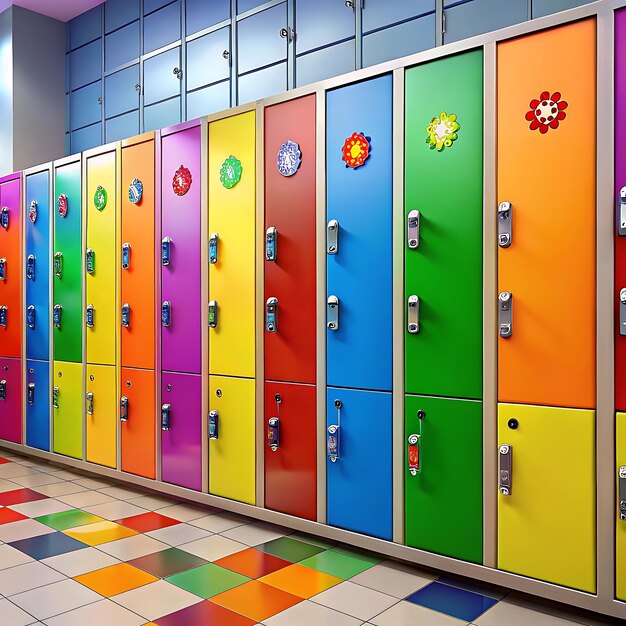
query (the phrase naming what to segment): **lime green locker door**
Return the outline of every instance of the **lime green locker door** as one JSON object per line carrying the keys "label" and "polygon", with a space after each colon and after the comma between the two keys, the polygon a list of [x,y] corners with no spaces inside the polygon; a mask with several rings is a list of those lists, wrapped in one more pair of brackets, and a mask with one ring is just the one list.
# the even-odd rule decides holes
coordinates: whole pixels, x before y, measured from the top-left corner
{"label": "lime green locker door", "polygon": [[53,376],[53,448],[54,452],[79,459],[83,459],[83,407],[82,376],[83,372],[81,363],[55,361]]}
{"label": "lime green locker door", "polygon": [[596,591],[596,532],[595,411],[587,410],[508,404],[499,404],[498,411],[499,491],[498,500],[498,567],[509,572],[592,593]]}
{"label": "lime green locker door", "polygon": [[86,433],[86,460],[101,465],[115,468],[117,463],[117,416],[116,367],[108,365],[87,365],[86,372],[85,411]]}
{"label": "lime green locker door", "polygon": [[616,533],[616,597],[626,602],[626,413],[618,413],[616,425],[618,493],[619,506],[617,510]]}
{"label": "lime green locker door", "polygon": [[482,562],[483,541],[482,536],[483,519],[482,514],[482,403],[478,401],[416,396],[406,396],[405,448],[405,475],[406,505],[405,536],[407,545],[448,556],[478,563]]}
{"label": "lime green locker door", "polygon": [[411,68],[406,73],[405,130],[405,305],[406,389],[408,393],[480,399],[482,395],[482,262],[483,60],[481,51],[473,51]]}

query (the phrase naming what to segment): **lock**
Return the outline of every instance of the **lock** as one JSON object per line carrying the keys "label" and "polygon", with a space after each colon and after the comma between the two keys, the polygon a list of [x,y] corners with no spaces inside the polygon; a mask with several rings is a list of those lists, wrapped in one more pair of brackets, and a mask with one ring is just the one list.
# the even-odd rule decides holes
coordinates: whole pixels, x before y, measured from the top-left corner
{"label": "lock", "polygon": [[53,269],[54,273],[57,278],[62,278],[63,270],[63,256],[62,252],[56,252],[53,259]]}
{"label": "lock", "polygon": [[171,427],[171,404],[162,404],[161,411],[161,429],[164,431],[169,431]]}
{"label": "lock", "polygon": [[217,263],[218,259],[218,245],[219,237],[218,233],[211,233],[209,240],[209,263],[213,264]]}
{"label": "lock", "polygon": [[6,399],[7,389],[7,382],[4,378],[3,380],[0,380],[0,400],[4,400]]}
{"label": "lock", "polygon": [[265,257],[267,261],[275,262],[277,259],[277,231],[276,227],[271,227],[267,228],[266,233],[266,250]]}
{"label": "lock", "polygon": [[128,399],[125,395],[120,398],[120,421],[123,422],[127,422],[128,420]]}
{"label": "lock", "polygon": [[334,424],[327,427],[327,454],[330,461],[334,463],[339,459],[339,444],[340,426]]}
{"label": "lock", "polygon": [[87,415],[93,415],[94,407],[94,393],[92,392],[87,392],[86,395],[86,411]]}
{"label": "lock", "polygon": [[94,324],[95,310],[93,304],[88,304],[86,308],[86,326],[89,328],[94,328]]}
{"label": "lock", "polygon": [[130,326],[130,319],[131,311],[129,303],[124,303],[121,310],[121,323],[122,327],[129,328]]}
{"label": "lock", "polygon": [[131,245],[128,243],[123,243],[122,248],[122,269],[127,270],[130,268],[130,263]]}
{"label": "lock", "polygon": [[412,476],[416,476],[420,469],[419,463],[420,461],[419,447],[420,435],[416,434],[411,434],[408,438],[408,463],[409,471]]}
{"label": "lock", "polygon": [[162,303],[161,314],[161,318],[162,326],[169,327],[171,323],[171,305],[170,301],[165,301]]}
{"label": "lock", "polygon": [[35,329],[36,315],[35,305],[29,305],[27,308],[26,317],[27,325],[30,330]]}
{"label": "lock", "polygon": [[35,384],[36,383],[32,382],[27,384],[27,400],[29,405],[33,407],[35,400]]}
{"label": "lock", "polygon": [[498,313],[499,335],[503,338],[510,338],[512,335],[512,292],[504,291],[498,295]]}
{"label": "lock", "polygon": [[8,229],[9,225],[9,209],[7,206],[3,206],[0,210],[0,225],[6,230]]}
{"label": "lock", "polygon": [[416,295],[412,295],[408,297],[407,318],[407,329],[410,334],[415,334],[419,333],[419,297]]}
{"label": "lock", "polygon": [[172,241],[171,238],[167,236],[163,238],[161,245],[161,261],[163,266],[166,266],[170,264],[171,252],[171,245]]}
{"label": "lock", "polygon": [[62,305],[56,303],[53,308],[53,324],[57,329],[61,329],[62,313]]}
{"label": "lock", "polygon": [[8,308],[6,305],[1,305],[0,308],[0,327],[7,327]]}
{"label": "lock", "polygon": [[208,427],[208,433],[209,439],[218,439],[218,423],[219,413],[216,409],[209,412]]}
{"label": "lock", "polygon": [[95,251],[91,248],[86,249],[86,272],[92,276],[95,272]]}
{"label": "lock", "polygon": [[419,245],[420,212],[417,210],[411,210],[408,215],[408,224],[407,229],[408,247],[411,249],[417,249]]}
{"label": "lock", "polygon": [[327,254],[332,255],[336,255],[338,251],[338,238],[339,224],[337,220],[330,220],[327,225]]}
{"label": "lock", "polygon": [[279,417],[273,417],[268,420],[267,441],[268,446],[274,453],[279,447]]}
{"label": "lock", "polygon": [[1,259],[0,257],[0,280],[5,282],[6,278],[6,258],[2,257]]}
{"label": "lock", "polygon": [[216,300],[211,300],[208,304],[208,326],[211,328],[216,328],[218,321],[218,304]]}
{"label": "lock", "polygon": [[58,385],[53,387],[52,400],[52,407],[58,409],[59,407],[59,389]]}
{"label": "lock", "polygon": [[620,326],[619,331],[621,336],[626,336],[626,288],[622,288],[620,291],[619,319],[619,324]]}
{"label": "lock", "polygon": [[339,329],[339,300],[336,296],[332,295],[328,297],[327,306],[327,329],[335,331]]}
{"label": "lock", "polygon": [[498,245],[502,248],[507,248],[511,245],[512,239],[512,207],[511,203],[507,201],[502,201],[498,207]]}
{"label": "lock", "polygon": [[277,315],[278,299],[275,297],[269,297],[266,302],[266,331],[270,333],[277,333]]}
{"label": "lock", "polygon": [[35,280],[35,255],[31,254],[27,256],[26,271],[26,275],[27,279],[31,280]]}
{"label": "lock", "polygon": [[512,489],[512,445],[504,444],[499,447],[499,490],[502,496],[510,496]]}
{"label": "lock", "polygon": [[619,517],[620,521],[626,521],[626,466],[620,466],[618,472],[618,483],[619,503],[618,501]]}
{"label": "lock", "polygon": [[626,186],[620,189],[619,219],[618,224],[618,235],[622,236],[626,235]]}

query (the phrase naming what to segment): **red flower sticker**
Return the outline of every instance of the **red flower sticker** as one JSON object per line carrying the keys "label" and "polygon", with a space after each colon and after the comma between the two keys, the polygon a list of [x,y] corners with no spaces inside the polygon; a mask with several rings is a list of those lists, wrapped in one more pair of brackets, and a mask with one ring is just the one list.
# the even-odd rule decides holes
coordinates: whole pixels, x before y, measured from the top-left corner
{"label": "red flower sticker", "polygon": [[532,130],[539,130],[541,134],[546,134],[550,128],[555,129],[559,128],[559,123],[566,118],[565,110],[568,106],[567,102],[561,99],[561,92],[554,92],[551,96],[549,91],[545,91],[541,93],[540,98],[531,100],[530,105],[530,110],[525,114],[525,119],[530,122],[529,128]]}
{"label": "red flower sticker", "polygon": [[172,183],[172,187],[175,194],[179,196],[184,196],[190,189],[192,182],[192,176],[190,170],[182,165],[181,165],[174,175]]}
{"label": "red flower sticker", "polygon": [[370,144],[368,140],[363,133],[357,133],[355,132],[345,140],[342,150],[342,158],[346,163],[346,167],[357,168],[363,165],[365,161],[369,156]]}

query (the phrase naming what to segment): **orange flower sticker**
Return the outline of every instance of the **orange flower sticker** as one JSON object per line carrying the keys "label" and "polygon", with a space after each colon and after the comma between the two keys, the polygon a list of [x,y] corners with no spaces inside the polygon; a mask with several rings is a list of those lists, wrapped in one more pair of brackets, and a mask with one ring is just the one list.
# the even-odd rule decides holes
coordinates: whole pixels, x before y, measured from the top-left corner
{"label": "orange flower sticker", "polygon": [[531,100],[530,105],[530,109],[526,114],[525,119],[530,122],[529,128],[532,130],[539,130],[541,134],[546,134],[550,128],[555,129],[559,127],[560,122],[566,118],[566,114],[564,110],[568,107],[568,103],[561,99],[561,92],[554,92],[551,96],[549,91],[545,91],[541,93],[540,98]]}
{"label": "orange flower sticker", "polygon": [[357,133],[355,132],[345,140],[342,150],[342,160],[346,162],[346,167],[350,167],[355,169],[363,165],[366,160],[369,156],[370,147],[370,143],[363,133]]}

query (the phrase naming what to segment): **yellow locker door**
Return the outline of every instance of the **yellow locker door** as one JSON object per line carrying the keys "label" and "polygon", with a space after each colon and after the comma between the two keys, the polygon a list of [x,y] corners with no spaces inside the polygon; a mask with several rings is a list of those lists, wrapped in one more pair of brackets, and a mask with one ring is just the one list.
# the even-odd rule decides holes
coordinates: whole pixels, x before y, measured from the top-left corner
{"label": "yellow locker door", "polygon": [[82,387],[82,378],[83,372],[81,363],[54,361],[53,383],[53,452],[79,459],[83,459],[83,415],[82,404],[83,400]]}
{"label": "yellow locker door", "polygon": [[116,185],[116,151],[113,150],[87,157],[87,208],[86,301],[87,313],[89,317],[89,307],[93,307],[93,325],[87,319],[86,339],[87,363],[115,365],[116,349],[117,314],[116,297],[116,265],[117,261],[116,230],[117,196]]}
{"label": "yellow locker door", "polygon": [[250,379],[214,376],[210,376],[210,394],[209,398],[210,424],[214,418],[214,411],[217,411],[217,437],[209,439],[209,493],[255,505],[255,381]]}
{"label": "yellow locker door", "polygon": [[116,367],[107,365],[87,365],[86,372],[86,388],[84,405],[86,424],[86,461],[101,465],[115,468],[117,463],[117,404],[116,381]]}
{"label": "yellow locker door", "polygon": [[[503,570],[592,593],[596,591],[595,411],[509,404],[500,404],[498,408],[498,431],[500,492],[498,496],[498,567]],[[501,493],[509,478],[509,496]]]}
{"label": "yellow locker door", "polygon": [[[626,601],[626,520],[621,520],[620,515],[618,510],[617,514],[616,545],[616,597],[621,600]],[[618,490],[619,488],[619,481],[620,467],[626,467],[626,413],[618,413],[616,420],[617,456]]]}
{"label": "yellow locker door", "polygon": [[230,376],[255,377],[255,171],[255,112],[250,112],[213,122],[209,126],[209,235],[217,233],[217,261],[209,266],[209,299],[217,303],[217,324],[210,328],[209,359],[210,373]]}

